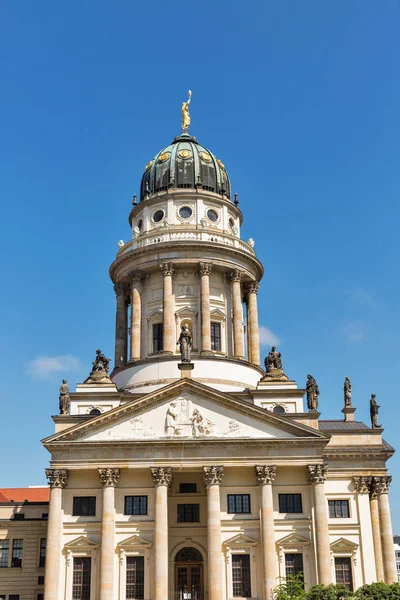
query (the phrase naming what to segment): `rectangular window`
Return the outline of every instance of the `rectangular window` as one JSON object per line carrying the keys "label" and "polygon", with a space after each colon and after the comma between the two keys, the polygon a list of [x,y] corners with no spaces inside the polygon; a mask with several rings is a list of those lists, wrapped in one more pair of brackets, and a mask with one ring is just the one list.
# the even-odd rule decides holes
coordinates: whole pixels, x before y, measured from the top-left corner
{"label": "rectangular window", "polygon": [[153,324],[152,330],[153,336],[153,353],[157,353],[162,351],[163,349],[163,326],[162,322],[157,324]]}
{"label": "rectangular window", "polygon": [[48,513],[42,513],[42,519],[44,520],[48,520]]}
{"label": "rectangular window", "polygon": [[328,500],[329,510],[329,518],[349,518],[349,500]]}
{"label": "rectangular window", "polygon": [[6,595],[0,594],[0,600],[6,600]]}
{"label": "rectangular window", "polygon": [[39,567],[45,567],[46,549],[47,542],[46,538],[41,538],[40,541],[39,560]]}
{"label": "rectangular window", "polygon": [[179,492],[182,493],[195,493],[197,492],[197,488],[196,483],[180,483]]}
{"label": "rectangular window", "polygon": [[38,585],[44,585],[44,576],[42,575],[43,576],[38,576]]}
{"label": "rectangular window", "polygon": [[220,352],[221,350],[221,324],[219,323],[211,322],[211,350],[214,351]]}
{"label": "rectangular window", "polygon": [[144,600],[144,556],[133,557],[129,555],[126,560],[126,599],[128,600],[132,599],[139,600]]}
{"label": "rectangular window", "polygon": [[232,575],[233,597],[251,597],[250,565],[250,557],[247,553],[242,555],[236,554],[232,554]]}
{"label": "rectangular window", "polygon": [[301,494],[278,494],[279,498],[279,513],[303,513],[303,508],[301,500]]}
{"label": "rectangular window", "polygon": [[14,520],[24,520],[25,518],[25,514],[23,513],[16,513],[14,516]]}
{"label": "rectangular window", "polygon": [[12,558],[11,567],[22,567],[22,560],[23,544],[23,540],[21,539],[14,539],[13,541],[12,554]]}
{"label": "rectangular window", "polygon": [[337,585],[341,584],[346,586],[349,590],[353,591],[353,586],[351,565],[351,561],[350,557],[339,557],[335,559],[335,565],[336,583]]}
{"label": "rectangular window", "polygon": [[42,593],[38,593],[37,596],[37,600],[44,600],[44,594]]}
{"label": "rectangular window", "polygon": [[228,513],[233,514],[248,514],[251,512],[250,507],[250,494],[228,494],[227,499],[228,497]]}
{"label": "rectangular window", "polygon": [[95,516],[96,512],[96,497],[92,496],[88,497],[79,496],[73,498],[73,516]]}
{"label": "rectangular window", "polygon": [[9,600],[20,600],[20,595],[18,594],[10,594],[9,596]]}
{"label": "rectangular window", "polygon": [[199,504],[177,504],[177,522],[199,522],[200,520],[199,508]]}
{"label": "rectangular window", "polygon": [[303,573],[304,569],[303,568],[303,555],[300,553],[285,553],[285,569],[286,577],[292,577],[297,576]]}
{"label": "rectangular window", "polygon": [[91,576],[91,557],[75,557],[73,565],[73,575],[72,598],[74,600],[90,600]]}
{"label": "rectangular window", "polygon": [[5,539],[1,540],[0,541],[0,567],[8,567],[9,551],[9,540]]}
{"label": "rectangular window", "polygon": [[125,502],[124,515],[147,515],[147,496],[125,496]]}

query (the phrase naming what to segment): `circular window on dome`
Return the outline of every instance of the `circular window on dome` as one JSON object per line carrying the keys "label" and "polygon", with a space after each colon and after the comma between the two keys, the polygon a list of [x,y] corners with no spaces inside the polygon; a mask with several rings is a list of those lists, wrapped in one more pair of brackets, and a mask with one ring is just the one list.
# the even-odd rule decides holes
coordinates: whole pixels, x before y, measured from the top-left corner
{"label": "circular window on dome", "polygon": [[218,221],[218,213],[214,210],[213,209],[209,209],[207,212],[207,216],[210,221],[214,222]]}
{"label": "circular window on dome", "polygon": [[159,157],[159,161],[161,162],[165,162],[168,159],[170,154],[169,152],[164,152],[166,153],[162,153]]}
{"label": "circular window on dome", "polygon": [[141,231],[143,227],[143,220],[141,219],[140,218],[137,224],[137,228],[138,226],[139,231]]}
{"label": "circular window on dome", "polygon": [[191,208],[187,206],[184,206],[179,209],[179,216],[183,219],[188,219],[192,216],[193,212]]}
{"label": "circular window on dome", "polygon": [[164,217],[164,211],[160,209],[155,212],[153,216],[153,221],[156,223],[160,222]]}
{"label": "circular window on dome", "polygon": [[284,414],[286,412],[284,407],[281,405],[277,405],[273,408],[273,412],[276,414]]}
{"label": "circular window on dome", "polygon": [[207,162],[211,162],[212,159],[210,155],[206,152],[200,152],[199,154],[202,160],[203,160]]}
{"label": "circular window on dome", "polygon": [[181,158],[186,159],[192,156],[192,154],[190,150],[184,149],[180,151],[179,150],[178,156]]}

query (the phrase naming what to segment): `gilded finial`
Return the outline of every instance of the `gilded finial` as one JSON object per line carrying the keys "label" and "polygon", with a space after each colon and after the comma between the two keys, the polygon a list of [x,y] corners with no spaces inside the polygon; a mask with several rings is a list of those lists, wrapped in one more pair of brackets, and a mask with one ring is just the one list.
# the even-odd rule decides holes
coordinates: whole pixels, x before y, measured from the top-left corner
{"label": "gilded finial", "polygon": [[192,92],[190,89],[188,92],[188,98],[187,102],[182,103],[182,133],[187,134],[190,124],[191,120],[190,119],[189,109],[189,105],[191,101]]}

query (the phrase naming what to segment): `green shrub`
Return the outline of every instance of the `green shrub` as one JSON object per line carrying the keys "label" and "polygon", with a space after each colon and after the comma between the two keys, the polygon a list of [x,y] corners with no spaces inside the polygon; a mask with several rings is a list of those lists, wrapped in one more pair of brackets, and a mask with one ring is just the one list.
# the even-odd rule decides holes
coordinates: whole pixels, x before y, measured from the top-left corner
{"label": "green shrub", "polygon": [[304,575],[300,574],[295,576],[289,576],[280,584],[274,589],[274,600],[296,600],[301,599],[305,597],[306,593],[304,589],[304,581],[303,576]]}
{"label": "green shrub", "polygon": [[341,600],[347,598],[354,598],[353,592],[350,591],[346,586],[340,585],[335,585],[331,584],[327,586],[321,585],[317,585],[310,588],[305,597],[305,600]]}
{"label": "green shrub", "polygon": [[362,586],[362,587],[357,590],[355,597],[358,599],[383,600],[400,600],[400,584],[396,583],[392,584],[388,584],[381,582]]}

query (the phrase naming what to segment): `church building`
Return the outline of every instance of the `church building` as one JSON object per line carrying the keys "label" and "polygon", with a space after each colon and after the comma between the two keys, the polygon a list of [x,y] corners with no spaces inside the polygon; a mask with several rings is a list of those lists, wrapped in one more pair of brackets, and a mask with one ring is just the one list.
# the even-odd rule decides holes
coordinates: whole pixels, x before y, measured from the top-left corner
{"label": "church building", "polygon": [[385,463],[395,451],[383,438],[374,396],[371,400],[371,427],[355,419],[350,380],[346,377],[343,399],[337,400],[344,416],[336,420],[323,420],[318,410],[318,384],[310,374],[304,389],[285,373],[284,358],[274,346],[261,365],[257,297],[264,269],[256,254],[254,241],[241,239],[242,214],[222,157],[217,157],[189,133],[189,99],[182,107],[182,132],[147,163],[129,218],[132,235],[127,243],[121,242],[109,272],[116,294],[115,350],[112,372],[107,354],[98,349],[88,378],[71,393],[65,379],[60,389],[60,414],[54,417],[55,433],[42,441],[50,456],[50,466],[46,471],[50,486],[44,588],[44,600],[227,600],[231,598],[273,600],[273,589],[289,574],[303,573],[305,589],[315,584],[343,583],[353,589],[374,581],[397,582],[388,494],[390,480]]}

